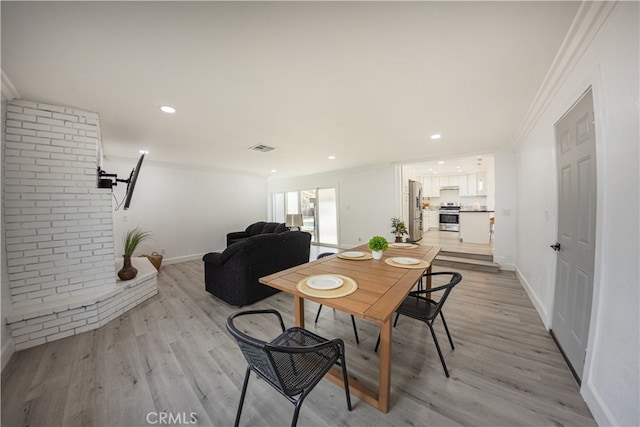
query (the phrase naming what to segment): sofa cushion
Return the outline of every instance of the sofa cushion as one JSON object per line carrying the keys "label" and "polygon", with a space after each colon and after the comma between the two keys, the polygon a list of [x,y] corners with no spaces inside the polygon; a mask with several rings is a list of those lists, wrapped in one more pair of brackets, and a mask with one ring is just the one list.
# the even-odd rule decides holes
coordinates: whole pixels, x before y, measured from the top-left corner
{"label": "sofa cushion", "polygon": [[284,223],[268,222],[260,221],[250,225],[243,231],[231,232],[227,234],[227,247],[243,240],[247,238],[261,234],[281,233],[289,230]]}
{"label": "sofa cushion", "polygon": [[261,221],[255,223],[248,226],[245,230],[248,236],[253,236],[262,233],[262,231],[266,223],[267,222]]}

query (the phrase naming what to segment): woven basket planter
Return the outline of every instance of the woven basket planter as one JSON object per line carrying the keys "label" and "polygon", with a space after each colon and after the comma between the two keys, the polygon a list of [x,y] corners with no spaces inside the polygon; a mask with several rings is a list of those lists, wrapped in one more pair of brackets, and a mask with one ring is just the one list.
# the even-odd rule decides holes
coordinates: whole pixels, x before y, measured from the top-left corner
{"label": "woven basket planter", "polygon": [[141,255],[141,257],[147,257],[154,267],[159,271],[162,263],[163,257],[164,256],[157,253],[158,252],[154,252],[150,255]]}

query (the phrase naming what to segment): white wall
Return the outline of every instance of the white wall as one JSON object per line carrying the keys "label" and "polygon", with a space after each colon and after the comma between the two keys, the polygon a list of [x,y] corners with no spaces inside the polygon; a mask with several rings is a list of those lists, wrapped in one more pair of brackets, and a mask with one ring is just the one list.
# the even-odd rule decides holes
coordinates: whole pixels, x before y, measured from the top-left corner
{"label": "white wall", "polygon": [[396,207],[401,205],[398,201],[400,186],[396,168],[392,165],[383,165],[376,167],[342,171],[326,174],[283,179],[271,178],[268,183],[269,198],[272,193],[307,189],[335,187],[337,191],[338,201],[338,216],[339,246],[346,248],[352,247],[367,242],[373,235],[382,235],[392,240],[391,227],[391,218],[398,214]]}
{"label": "white wall", "polygon": [[[136,255],[165,250],[163,264],[198,258],[207,252],[223,250],[226,246],[226,236],[227,232],[243,230],[251,223],[267,219],[266,199],[267,187],[266,177],[225,170],[206,170],[193,167],[154,162],[152,152],[145,156],[129,210],[114,211],[115,255],[119,256],[123,251],[123,237],[127,230],[138,226],[153,233],[152,239],[145,242],[136,250]],[[137,162],[137,156],[127,159],[104,156],[103,169],[126,179]],[[112,190],[120,203],[125,193],[126,184],[120,184]]]}
{"label": "white wall", "polygon": [[555,165],[554,124],[589,87],[593,88],[596,123],[598,194],[597,207],[596,266],[590,334],[581,392],[599,425],[640,425],[639,318],[639,211],[638,207],[639,185],[639,39],[639,3],[624,2],[618,4],[583,56],[553,97],[548,107],[534,125],[518,152],[518,192],[517,269],[523,283],[532,297],[546,326],[550,327],[555,280],[555,254],[548,246],[556,241],[557,221],[557,185]]}
{"label": "white wall", "polygon": [[494,262],[498,263],[501,269],[511,271],[515,270],[516,251],[517,209],[518,194],[517,189],[517,173],[515,152],[505,151],[493,152],[495,169],[493,174],[488,174],[494,176],[494,182],[488,184],[494,186],[495,192],[489,192],[495,194],[494,199],[491,203],[495,203],[494,248]]}

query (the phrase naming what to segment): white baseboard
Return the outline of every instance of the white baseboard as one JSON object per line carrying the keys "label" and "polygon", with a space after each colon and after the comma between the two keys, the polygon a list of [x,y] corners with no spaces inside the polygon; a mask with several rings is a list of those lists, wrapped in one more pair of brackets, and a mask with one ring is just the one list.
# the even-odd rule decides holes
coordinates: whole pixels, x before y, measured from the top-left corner
{"label": "white baseboard", "polygon": [[495,256],[494,254],[494,257],[493,261],[498,264],[499,264],[500,268],[500,270],[511,271],[516,271],[516,266],[513,261],[514,260],[509,257],[503,256]]}
{"label": "white baseboard", "polygon": [[515,269],[516,275],[518,279],[523,286],[529,298],[534,306],[540,317],[547,331],[551,329],[551,320],[548,313],[545,309],[543,304],[537,297],[537,296],[533,291],[530,285],[521,273],[517,266]]}
{"label": "white baseboard", "polygon": [[194,260],[201,260],[205,253],[201,253],[199,254],[193,254],[179,257],[169,258],[163,258],[162,264],[166,265],[184,262]]}
{"label": "white baseboard", "polygon": [[15,350],[13,339],[9,337],[4,345],[1,350],[1,370],[3,370],[13,354],[14,354]]}
{"label": "white baseboard", "polygon": [[616,419],[612,412],[608,408],[598,392],[593,388],[593,384],[587,382],[583,384],[580,391],[583,398],[596,422],[600,426],[617,426],[621,425]]}

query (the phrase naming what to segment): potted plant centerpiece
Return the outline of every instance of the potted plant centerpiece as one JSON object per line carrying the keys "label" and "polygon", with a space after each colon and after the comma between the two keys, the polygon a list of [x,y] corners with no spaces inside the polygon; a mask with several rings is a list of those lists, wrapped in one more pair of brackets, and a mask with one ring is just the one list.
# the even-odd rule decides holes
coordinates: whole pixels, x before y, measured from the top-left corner
{"label": "potted plant centerpiece", "polygon": [[118,273],[118,277],[122,280],[130,280],[136,277],[138,271],[131,263],[131,257],[139,244],[151,236],[151,231],[142,231],[138,227],[127,231],[124,240],[124,264],[122,268]]}
{"label": "potted plant centerpiece", "polygon": [[403,235],[409,235],[405,222],[396,217],[391,218],[392,224],[392,231],[395,236],[395,242],[402,242],[403,240]]}
{"label": "potted plant centerpiece", "polygon": [[388,249],[388,243],[385,237],[379,236],[373,236],[368,243],[369,250],[370,248],[372,252],[372,257],[375,259],[381,259],[383,252]]}

